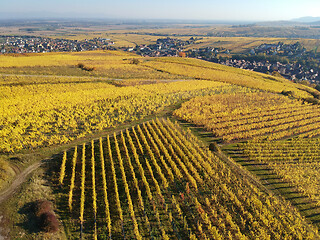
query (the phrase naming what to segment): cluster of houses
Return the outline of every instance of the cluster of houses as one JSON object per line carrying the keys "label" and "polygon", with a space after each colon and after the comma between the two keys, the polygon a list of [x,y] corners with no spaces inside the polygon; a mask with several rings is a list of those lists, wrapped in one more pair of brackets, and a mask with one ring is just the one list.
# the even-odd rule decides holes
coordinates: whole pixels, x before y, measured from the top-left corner
{"label": "cluster of houses", "polygon": [[143,56],[154,57],[176,56],[185,56],[183,49],[187,46],[193,44],[196,40],[200,40],[199,39],[191,37],[191,38],[185,41],[180,39],[171,38],[167,37],[167,38],[159,38],[155,44],[146,45],[142,45],[125,49],[128,51],[132,51]]}
{"label": "cluster of houses", "polygon": [[316,69],[310,68],[306,69],[306,67],[298,63],[292,63],[284,64],[279,62],[273,63],[268,62],[270,61],[255,61],[241,60],[233,59],[221,60],[217,59],[215,62],[225,65],[243,69],[245,69],[265,73],[277,72],[286,78],[293,81],[299,81],[306,80],[311,83],[320,84],[320,69]]}
{"label": "cluster of houses", "polygon": [[259,46],[251,50],[250,53],[251,55],[262,53],[268,55],[291,56],[301,56],[306,53],[306,49],[302,46],[300,42],[296,42],[295,44],[284,44],[283,42],[279,42],[276,44],[262,44]]}
{"label": "cluster of houses", "polygon": [[227,49],[222,47],[217,48],[209,47],[206,47],[202,48],[194,48],[187,51],[186,52],[186,56],[189,57],[203,59],[205,60],[216,57],[219,54],[225,54],[229,55],[230,54],[230,50]]}
{"label": "cluster of houses", "polygon": [[[273,62],[269,62],[267,58],[261,59],[254,57],[263,55],[268,56],[285,57],[291,60],[299,58],[306,59],[310,58],[320,61],[312,50],[307,52],[305,48],[298,42],[294,44],[285,44],[281,42],[274,44],[263,44],[251,50],[248,54],[249,58],[245,57],[239,59],[239,57],[235,58],[231,55],[229,50],[221,47],[217,48],[208,47],[202,48],[195,48],[191,50],[185,51],[186,47],[190,45],[195,45],[198,38],[191,37],[190,39],[184,40],[166,37],[158,39],[155,44],[147,45],[142,45],[130,48],[124,48],[122,50],[131,51],[143,56],[154,57],[176,56],[198,58],[229,66],[265,73],[277,72],[288,79],[295,81],[307,80],[311,83],[320,84],[320,71],[319,67],[311,67],[306,64],[297,63],[297,61],[288,61],[288,63]],[[114,49],[114,42],[109,39],[103,38],[86,39],[81,41],[75,40],[55,39],[39,37],[21,36],[0,36],[0,53],[32,53],[55,52],[62,52],[85,51],[103,49]],[[221,54],[229,57],[220,58]]]}
{"label": "cluster of houses", "polygon": [[41,37],[19,36],[0,36],[0,53],[33,53],[56,52],[69,52],[93,50],[102,49],[107,49],[111,47],[115,43],[109,39],[103,38],[86,39],[81,41],[76,40],[58,39],[45,38]]}
{"label": "cluster of houses", "polygon": [[[285,44],[282,42],[280,42],[276,44],[263,44],[251,50],[249,54],[249,58],[239,59],[232,58],[226,59],[215,59],[215,62],[226,65],[234,67],[256,71],[264,73],[269,73],[276,72],[280,73],[284,77],[293,81],[301,81],[305,80],[311,83],[320,84],[320,70],[319,66],[320,60],[319,55],[314,52],[316,51],[306,51],[306,48],[303,47],[299,41],[293,44]],[[284,58],[288,61],[282,63],[275,61],[269,63],[268,56]],[[314,60],[314,62],[318,62],[318,66],[308,64],[308,60]],[[259,56],[267,56],[266,59],[259,60]]]}
{"label": "cluster of houses", "polygon": [[[215,48],[209,47],[190,50],[186,51],[186,56],[205,60],[233,67],[255,71],[265,73],[270,73],[277,72],[287,79],[294,81],[301,81],[305,80],[311,83],[320,84],[320,67],[308,66],[307,60],[305,64],[299,63],[298,59],[313,59],[320,63],[320,58],[315,55],[314,51],[308,51],[298,42],[294,44],[285,44],[280,42],[277,44],[262,44],[249,52],[246,58],[244,54],[241,59],[241,55],[234,58],[228,49],[222,48]],[[277,61],[268,61],[268,58],[271,54],[271,58],[284,57],[288,60],[285,64]],[[228,57],[218,57],[222,54]],[[262,60],[260,57],[265,55],[266,57],[262,57]]]}
{"label": "cluster of houses", "polygon": [[[293,81],[299,81],[306,80],[311,83],[320,84],[320,69],[316,67],[311,67],[306,64],[302,65],[301,63],[289,63],[291,62],[298,62],[289,60],[295,60],[299,58],[305,59],[310,58],[316,58],[312,55],[312,51],[308,53],[305,48],[298,42],[294,44],[285,44],[281,42],[274,44],[263,44],[251,50],[246,56],[252,57],[249,59],[245,57],[234,59],[229,50],[222,47],[216,48],[211,47],[199,48],[195,48],[185,51],[186,47],[191,44],[195,45],[195,41],[199,39],[192,38],[186,41],[181,40],[167,37],[169,38],[161,38],[157,40],[156,44],[146,45],[142,45],[126,49],[125,50],[134,52],[143,56],[153,57],[176,56],[197,58],[233,67],[255,71],[265,73],[270,73],[277,72],[286,78]],[[288,63],[283,63],[275,61],[268,61],[268,58],[260,59],[258,57],[264,55],[274,57],[287,57]],[[221,54],[228,57],[220,57]]]}

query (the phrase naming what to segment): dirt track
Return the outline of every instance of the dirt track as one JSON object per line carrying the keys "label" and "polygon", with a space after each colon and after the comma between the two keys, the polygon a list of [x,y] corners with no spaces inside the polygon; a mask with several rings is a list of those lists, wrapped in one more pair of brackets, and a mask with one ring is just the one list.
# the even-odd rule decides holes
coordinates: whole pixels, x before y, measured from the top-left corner
{"label": "dirt track", "polygon": [[2,192],[0,192],[0,204],[1,204],[13,195],[18,188],[19,188],[22,183],[24,183],[29,174],[31,173],[43,164],[43,162],[39,161],[41,162],[37,162],[27,168],[22,172],[17,175],[16,176],[14,180],[9,187]]}
{"label": "dirt track", "polygon": [[[26,169],[22,172],[17,174],[14,180],[8,188],[1,192],[0,193],[0,205],[7,200],[18,190],[22,183],[24,183],[29,175],[35,170],[43,164],[43,162],[41,161],[33,164]],[[0,240],[4,240],[8,238],[4,237],[6,236],[6,232],[3,225],[2,227],[1,225],[1,221],[3,217],[3,216],[0,215]],[[4,235],[4,236],[2,235],[3,233]]]}

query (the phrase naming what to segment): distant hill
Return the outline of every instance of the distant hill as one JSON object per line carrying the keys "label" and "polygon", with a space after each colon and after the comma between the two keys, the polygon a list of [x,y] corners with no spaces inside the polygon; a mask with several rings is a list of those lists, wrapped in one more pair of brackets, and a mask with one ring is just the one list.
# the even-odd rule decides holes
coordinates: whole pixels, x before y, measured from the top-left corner
{"label": "distant hill", "polygon": [[255,24],[259,26],[277,27],[291,27],[299,25],[299,26],[304,25],[305,25],[305,23],[293,21],[268,21],[264,22],[259,22]]}
{"label": "distant hill", "polygon": [[256,25],[265,26],[284,27],[301,26],[312,25],[316,25],[320,24],[320,17],[300,17],[302,18],[298,18],[290,20],[276,21],[270,21],[260,22],[256,23]]}
{"label": "distant hill", "polygon": [[319,22],[318,23],[320,22],[320,17],[316,17],[306,16],[308,17],[303,17],[295,19],[290,20],[294,22],[309,23]]}
{"label": "distant hill", "polygon": [[318,21],[310,23],[310,26],[320,25],[320,21]]}

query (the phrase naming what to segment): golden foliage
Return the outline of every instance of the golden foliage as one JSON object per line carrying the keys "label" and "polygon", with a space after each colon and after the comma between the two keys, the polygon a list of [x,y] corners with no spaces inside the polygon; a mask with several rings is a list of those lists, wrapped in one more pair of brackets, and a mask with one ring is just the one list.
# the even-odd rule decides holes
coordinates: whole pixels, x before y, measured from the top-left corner
{"label": "golden foliage", "polygon": [[320,170],[319,160],[320,156],[320,139],[297,138],[285,141],[250,141],[245,144],[239,144],[240,149],[242,149],[244,155],[250,159],[248,160],[256,160],[269,165],[274,171],[277,174],[286,182],[288,182],[306,196],[317,203],[318,206],[320,203]]}
{"label": "golden foliage", "polygon": [[266,93],[254,93],[242,94],[229,94],[200,97],[195,98],[183,104],[182,107],[174,112],[175,115],[185,120],[204,127],[213,132],[216,137],[221,138],[227,142],[253,138],[266,138],[270,140],[283,138],[295,135],[311,136],[319,134],[320,123],[319,110],[319,106],[315,105],[304,104],[300,101],[291,99],[281,95]]}
{"label": "golden foliage", "polygon": [[[184,238],[199,239],[251,239],[257,236],[262,239],[282,239],[287,238],[298,239],[302,236],[306,239],[314,239],[317,235],[314,229],[307,224],[298,212],[284,201],[263,192],[255,185],[242,176],[235,170],[231,169],[220,159],[203,146],[190,131],[183,131],[179,125],[167,120],[156,119],[137,127],[137,132],[132,128],[126,130],[126,134],[120,133],[120,137],[115,134],[112,139],[107,136],[106,154],[108,167],[96,168],[96,176],[105,175],[110,179],[109,188],[103,187],[106,183],[102,178],[102,187],[96,187],[96,203],[101,212],[97,211],[94,204],[85,209],[90,213],[97,213],[97,221],[104,221],[106,214],[105,209],[106,195],[110,196],[108,203],[111,210],[109,213],[113,223],[112,229],[102,229],[89,233],[95,237],[101,237],[106,235],[140,239],[147,238],[175,239],[179,236]],[[103,141],[99,140],[100,157],[91,158],[95,166],[100,166],[99,162],[104,161],[103,150]],[[73,166],[68,166],[67,172],[74,171]],[[181,169],[180,178],[176,174],[176,169]],[[94,216],[87,213],[87,222]],[[78,183],[73,188],[82,188],[82,184]],[[93,186],[101,186],[100,179]],[[68,178],[68,183],[71,174],[67,174]],[[166,152],[167,147],[172,150]],[[73,201],[82,201],[77,198]],[[79,206],[76,202],[73,206]]]}
{"label": "golden foliage", "polygon": [[221,65],[196,59],[176,58],[158,58],[145,62],[143,65],[151,67],[159,71],[162,71],[173,74],[180,74],[186,77],[223,82],[267,91],[279,93],[283,91],[291,91],[295,93],[297,97],[312,97],[308,91],[314,91],[313,89],[305,86],[293,83],[283,78],[280,78],[246,70],[239,69]]}
{"label": "golden foliage", "polygon": [[207,81],[179,81],[175,82],[138,86],[118,87],[105,83],[99,83],[44,84],[23,86],[10,86],[0,87],[0,152],[11,152],[23,149],[65,143],[93,132],[113,127],[125,122],[141,119],[149,115],[164,111],[167,107],[194,96],[237,91],[246,91],[246,89],[235,87],[222,83]]}

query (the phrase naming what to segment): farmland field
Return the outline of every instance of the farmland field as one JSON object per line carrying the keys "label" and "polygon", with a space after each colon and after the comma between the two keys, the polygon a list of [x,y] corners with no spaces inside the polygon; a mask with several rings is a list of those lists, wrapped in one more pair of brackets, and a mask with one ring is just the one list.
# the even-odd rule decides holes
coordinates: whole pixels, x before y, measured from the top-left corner
{"label": "farmland field", "polygon": [[319,167],[319,106],[276,94],[257,92],[242,94],[231,94],[197,97],[182,104],[181,108],[174,111],[174,115],[192,124],[193,128],[202,128],[211,133],[210,141],[214,141],[220,143],[224,152],[230,157],[250,171],[269,189],[278,194],[282,195],[301,211],[302,215],[319,227],[319,216],[320,212],[319,203],[319,177],[318,173]]}
{"label": "farmland field", "polygon": [[183,104],[181,108],[173,113],[184,120],[189,121],[197,125],[204,126],[208,131],[212,131],[215,136],[225,142],[237,141],[255,138],[273,140],[285,138],[298,135],[306,137],[318,136],[320,127],[319,122],[319,106],[313,105],[294,100],[284,96],[267,93],[250,93],[248,94],[231,94],[200,97],[195,98]]}
{"label": "farmland field", "polygon": [[233,68],[196,59],[186,58],[157,58],[149,61],[145,61],[142,65],[147,66],[156,70],[172,74],[181,74],[185,77],[229,83],[234,85],[243,86],[255,89],[263,90],[269,92],[281,93],[283,91],[290,91],[294,94],[296,98],[306,98],[311,97],[315,90],[309,87],[301,85],[297,85],[283,78],[275,77],[245,70]]}
{"label": "farmland field", "polygon": [[102,82],[61,83],[56,84],[48,83],[36,85],[30,84],[22,86],[4,86],[0,87],[3,91],[1,94],[0,123],[2,127],[0,131],[1,140],[0,151],[5,152],[14,152],[18,150],[65,143],[84,136],[93,132],[117,126],[122,123],[139,120],[150,115],[162,112],[167,108],[184,100],[197,96],[240,91],[251,91],[247,89],[217,82],[207,81],[194,81],[180,81],[147,85],[130,86],[124,87]]}
{"label": "farmland field", "polygon": [[[128,63],[128,57],[133,57],[117,51],[98,51],[93,53],[83,53],[36,55],[15,57],[11,56],[4,56],[0,57],[4,69],[12,69],[14,75],[2,75],[0,82],[0,114],[0,132],[1,140],[0,151],[5,152],[14,152],[18,150],[42,147],[69,142],[73,140],[101,130],[116,126],[122,123],[138,120],[150,115],[160,113],[168,108],[197,96],[214,95],[220,93],[250,92],[258,90],[265,90],[275,92],[290,91],[296,98],[311,98],[314,89],[274,77],[221,66],[197,60],[168,58],[162,59],[143,59],[138,65]],[[88,76],[70,76],[68,71],[74,71],[77,62],[86,64],[90,61],[90,66],[96,68],[97,75],[105,73],[98,67],[108,65],[104,71],[117,73],[112,78]],[[62,65],[68,70],[65,74],[56,76],[43,72],[49,75],[32,75],[35,69],[40,72],[53,68],[54,72],[60,70]],[[121,70],[113,69],[112,65],[117,65]],[[20,75],[22,69],[26,70],[25,74]],[[152,79],[157,80],[152,85]],[[152,71],[151,76],[146,73]],[[146,69],[145,73],[141,69]],[[155,71],[157,75],[152,75]],[[144,79],[139,78],[143,75]]]}
{"label": "farmland field", "polygon": [[161,120],[157,119],[137,126],[120,133],[75,148],[60,155],[60,170],[53,172],[57,188],[61,185],[58,201],[59,209],[65,217],[64,221],[70,235],[70,239],[77,239],[81,235],[87,238],[109,238],[116,239],[125,237],[140,239],[144,238],[177,239],[244,239],[258,237],[265,239],[301,238],[312,239],[316,238],[316,233],[311,230],[295,210],[270,194],[260,190],[252,183],[240,177],[217,157],[201,146],[198,140],[189,132],[185,132],[177,125],[168,120]]}
{"label": "farmland field", "polygon": [[274,142],[270,143],[266,142],[249,142],[239,146],[244,151],[243,153],[251,159],[256,159],[264,163],[268,163],[273,170],[286,181],[289,181],[292,185],[297,187],[300,191],[309,196],[311,200],[315,201],[316,205],[319,205],[320,201],[319,194],[319,156],[320,158],[319,149],[319,139],[309,139],[300,138],[287,141]]}
{"label": "farmland field", "polygon": [[[319,239],[317,222],[306,220],[304,212],[294,202],[265,186],[263,181],[237,163],[237,156],[245,158],[246,162],[254,161],[254,166],[268,166],[273,174],[308,199],[314,209],[307,212],[319,216],[317,212],[320,200],[318,190],[318,141],[316,137],[320,134],[317,92],[314,88],[294,83],[282,78],[228,67],[195,59],[173,58],[147,58],[119,51],[95,51],[91,52],[8,55],[0,55],[0,188],[10,188],[16,176],[21,178],[22,190],[8,198],[0,191],[0,216],[5,216],[4,223],[0,221],[0,228],[6,224],[15,238],[26,239],[147,239]],[[49,199],[60,222],[59,233],[48,234],[40,232],[31,205],[41,199]],[[41,165],[28,179],[22,172],[35,164]],[[196,128],[203,128],[208,139],[204,139]]]}

